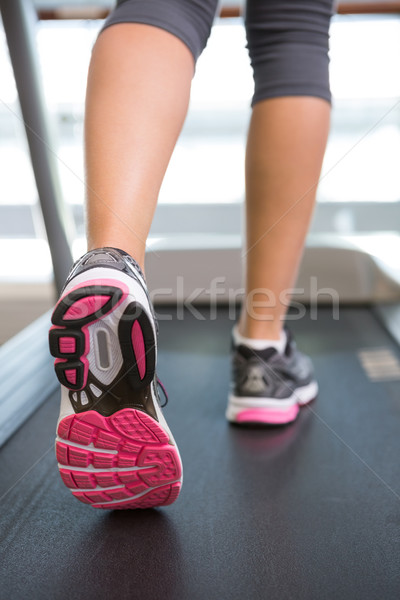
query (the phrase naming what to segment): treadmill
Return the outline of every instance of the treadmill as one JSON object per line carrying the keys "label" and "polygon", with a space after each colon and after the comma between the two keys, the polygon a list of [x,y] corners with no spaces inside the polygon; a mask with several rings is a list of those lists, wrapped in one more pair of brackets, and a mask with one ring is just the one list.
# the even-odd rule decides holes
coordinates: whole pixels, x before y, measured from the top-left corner
{"label": "treadmill", "polygon": [[[242,427],[228,424],[224,415],[230,377],[229,346],[233,308],[221,302],[212,318],[206,305],[195,306],[202,319],[188,308],[178,316],[175,305],[156,307],[160,318],[158,370],[171,398],[165,412],[183,457],[184,481],[181,495],[173,505],[164,508],[132,511],[98,511],[73,499],[59,477],[54,450],[55,426],[59,408],[59,390],[47,349],[47,332],[50,316],[46,314],[0,348],[0,599],[13,600],[128,598],[175,600],[317,600],[398,600],[400,594],[400,296],[389,304],[363,300],[356,304],[341,304],[336,312],[330,305],[310,306],[303,317],[290,323],[299,347],[312,357],[320,389],[318,400],[302,408],[297,422],[283,427]],[[52,252],[58,286],[70,262],[69,247],[54,189],[43,192],[51,209],[46,225],[68,254]],[[10,31],[24,22],[28,5],[22,0],[0,0],[4,24]]]}

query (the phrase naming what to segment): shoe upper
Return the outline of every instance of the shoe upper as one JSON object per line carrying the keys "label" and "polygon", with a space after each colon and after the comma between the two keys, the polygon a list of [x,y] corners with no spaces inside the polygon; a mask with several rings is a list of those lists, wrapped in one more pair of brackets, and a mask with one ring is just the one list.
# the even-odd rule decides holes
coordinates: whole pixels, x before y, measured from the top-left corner
{"label": "shoe upper", "polygon": [[309,384],[313,379],[313,369],[311,361],[307,356],[299,352],[290,332],[286,329],[287,341],[284,353],[280,353],[274,348],[268,348],[261,350],[254,350],[244,345],[232,346],[232,394],[241,397],[270,398],[283,399],[290,397],[295,389]]}
{"label": "shoe upper", "polygon": [[125,251],[109,247],[96,249],[88,252],[75,262],[70,271],[64,287],[65,288],[74,277],[92,268],[102,267],[107,268],[114,268],[125,273],[130,276],[132,276],[140,282],[143,288],[145,279],[140,267],[136,261]]}
{"label": "shoe upper", "polygon": [[[117,404],[132,396],[132,391],[127,382],[127,374],[136,372],[132,365],[127,369],[125,365],[126,374],[122,370],[116,374],[112,370],[124,360],[121,350],[117,351],[116,345],[121,345],[122,336],[131,340],[133,334],[129,328],[131,315],[127,307],[124,313],[127,325],[121,327],[122,318],[117,329],[114,333],[118,338],[112,336],[110,343],[110,330],[106,335],[110,345],[107,351],[108,360],[113,356],[108,373],[106,368],[99,371],[98,361],[93,359],[95,346],[92,341],[90,348],[90,369],[86,377],[87,381],[83,390],[85,402],[81,404],[80,399],[82,392],[78,381],[74,386],[63,378],[61,382],[68,390],[68,396],[76,411],[91,409],[93,402],[98,409],[110,410],[115,398],[119,398]],[[154,360],[156,364],[158,324],[147,288],[144,275],[136,261],[128,253],[115,248],[105,247],[89,251],[74,263],[64,286],[61,299],[69,286],[73,285],[75,279],[82,274],[91,281],[90,271],[94,269],[111,269],[116,271],[116,281],[119,273],[132,278],[144,293],[147,300],[147,306],[143,306],[147,315],[148,326],[154,331],[154,342],[149,338],[147,342],[150,346],[154,343]],[[56,370],[65,367],[67,357],[69,359],[68,368],[75,368],[83,363],[79,349],[75,346],[73,355],[64,356],[59,354],[59,342],[57,334],[63,336],[66,324],[62,321],[56,324],[62,328],[56,331],[50,330],[50,345],[53,355],[57,358],[56,365]],[[151,408],[151,396],[157,401],[158,405],[163,406],[167,403],[168,399],[165,389],[161,385],[166,401],[162,404],[159,392],[160,383],[154,369],[154,377],[150,383],[141,390],[136,390],[135,394],[146,407],[147,412],[155,417]],[[63,316],[66,308],[60,299],[52,317],[60,312]],[[69,332],[66,336],[67,340],[83,335],[80,330]],[[149,351],[149,355],[146,351],[146,365],[150,364],[153,353]],[[93,397],[91,384],[99,393],[104,392],[99,396]],[[100,328],[107,327],[102,319]],[[66,295],[74,293],[70,290]],[[147,322],[142,322],[143,328]],[[105,380],[111,376],[111,381]],[[144,331],[141,326],[142,337]],[[67,325],[71,328],[70,321]],[[84,358],[88,360],[85,353]],[[92,328],[96,325],[91,324]]]}

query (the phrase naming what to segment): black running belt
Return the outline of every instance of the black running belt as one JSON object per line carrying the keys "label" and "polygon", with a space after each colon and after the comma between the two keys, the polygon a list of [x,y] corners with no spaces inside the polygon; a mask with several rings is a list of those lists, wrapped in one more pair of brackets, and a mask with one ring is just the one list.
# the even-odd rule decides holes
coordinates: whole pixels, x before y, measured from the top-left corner
{"label": "black running belt", "polygon": [[348,599],[397,599],[400,595],[398,530],[400,499],[400,383],[393,366],[392,377],[377,376],[369,361],[378,360],[400,360],[399,350],[369,309],[342,308],[337,322],[329,309],[318,309],[318,313],[290,323],[299,347],[312,356],[320,386],[319,400],[302,410],[298,421],[288,427],[244,428],[229,425],[224,418],[229,372],[229,335],[232,323],[227,309],[218,309],[217,320],[200,320],[185,312],[184,319],[160,320],[159,372],[171,398],[165,412],[180,448],[184,466],[183,492],[177,502],[168,508],[139,511],[100,511],[75,501],[59,479],[53,448],[59,393],[53,395],[0,450],[0,597],[14,600],[131,598],[185,600],[217,600]]}

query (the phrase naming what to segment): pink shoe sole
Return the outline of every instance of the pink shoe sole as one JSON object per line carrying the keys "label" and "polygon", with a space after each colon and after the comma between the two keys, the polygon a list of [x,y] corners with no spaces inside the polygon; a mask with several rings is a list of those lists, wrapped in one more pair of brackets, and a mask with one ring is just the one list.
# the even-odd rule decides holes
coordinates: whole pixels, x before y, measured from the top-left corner
{"label": "pink shoe sole", "polygon": [[149,508],[171,504],[177,497],[180,491],[181,465],[179,455],[175,446],[169,444],[168,436],[158,423],[148,415],[135,409],[124,409],[108,417],[103,416],[94,411],[68,416],[59,423],[56,451],[61,476],[64,483],[77,499],[96,508],[117,509]]}

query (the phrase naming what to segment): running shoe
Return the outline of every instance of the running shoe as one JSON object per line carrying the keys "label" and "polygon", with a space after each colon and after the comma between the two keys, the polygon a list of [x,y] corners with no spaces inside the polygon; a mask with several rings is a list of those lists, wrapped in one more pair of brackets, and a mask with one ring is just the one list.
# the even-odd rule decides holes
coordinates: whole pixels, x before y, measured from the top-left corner
{"label": "running shoe", "polygon": [[159,385],[156,374],[157,350],[157,324],[142,272],[136,262],[125,252],[112,248],[102,248],[86,253],[73,267],[52,316],[52,326],[49,333],[50,352],[55,358],[55,372],[61,384],[61,408],[57,427],[56,454],[62,480],[77,499],[96,508],[111,509],[147,508],[172,504],[179,495],[182,479],[182,466],[178,449],[160,408]]}
{"label": "running shoe", "polygon": [[267,348],[260,350],[254,350],[244,345],[232,346],[232,380],[231,391],[229,395],[226,416],[229,421],[242,424],[261,423],[274,425],[290,423],[295,420],[301,407],[316,398],[318,391],[318,385],[314,378],[313,367],[310,359],[298,351],[290,331],[286,329],[287,341],[284,353],[280,353],[274,348]]}

